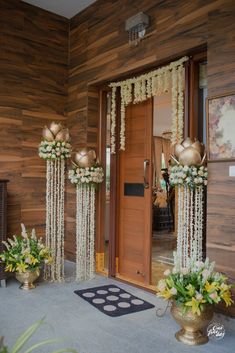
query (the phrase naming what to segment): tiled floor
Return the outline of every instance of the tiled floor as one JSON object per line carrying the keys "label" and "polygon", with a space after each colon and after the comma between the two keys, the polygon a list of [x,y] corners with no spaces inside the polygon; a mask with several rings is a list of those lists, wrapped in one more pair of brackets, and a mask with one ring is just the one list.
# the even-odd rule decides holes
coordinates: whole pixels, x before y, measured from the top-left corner
{"label": "tiled floor", "polygon": [[[182,344],[175,340],[174,334],[179,328],[168,311],[163,318],[156,317],[156,308],[113,318],[108,316],[99,311],[81,298],[74,294],[74,290],[109,284],[115,284],[136,296],[154,304],[158,308],[163,308],[166,303],[147,292],[104,277],[98,276],[93,280],[78,284],[73,281],[72,273],[74,266],[70,263],[66,265],[68,276],[66,283],[40,283],[36,289],[26,292],[18,289],[19,283],[13,279],[9,281],[6,288],[0,288],[0,335],[4,335],[6,343],[11,346],[21,332],[37,320],[45,316],[47,324],[42,326],[34,336],[32,342],[44,339],[58,337],[64,341],[58,347],[75,347],[79,353],[192,353],[234,353],[235,339],[235,320],[219,315],[214,319],[224,324],[226,332],[224,339],[220,341],[210,341],[207,345],[191,347]],[[49,347],[52,349],[44,349],[36,351],[42,353],[49,353],[56,347]]]}

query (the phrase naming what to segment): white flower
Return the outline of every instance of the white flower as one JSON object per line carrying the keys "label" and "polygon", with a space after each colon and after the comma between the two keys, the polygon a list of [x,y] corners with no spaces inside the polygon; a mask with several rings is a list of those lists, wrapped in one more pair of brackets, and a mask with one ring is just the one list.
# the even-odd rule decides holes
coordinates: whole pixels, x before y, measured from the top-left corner
{"label": "white flower", "polygon": [[161,280],[158,282],[158,286],[157,287],[159,291],[164,291],[166,288],[166,284],[165,280]]}
{"label": "white flower", "polygon": [[176,295],[177,293],[177,289],[174,287],[170,289],[170,293],[173,295]]}
{"label": "white flower", "polygon": [[26,229],[24,224],[22,223],[21,222],[21,227],[22,231],[21,234],[23,238],[27,239],[28,237]]}
{"label": "white flower", "polygon": [[197,292],[196,296],[196,300],[201,301],[203,298],[202,294]]}
{"label": "white flower", "polygon": [[164,275],[167,276],[169,276],[171,273],[172,272],[168,269],[164,271]]}
{"label": "white flower", "polygon": [[186,275],[189,273],[189,269],[184,267],[182,268],[181,269],[181,274]]}

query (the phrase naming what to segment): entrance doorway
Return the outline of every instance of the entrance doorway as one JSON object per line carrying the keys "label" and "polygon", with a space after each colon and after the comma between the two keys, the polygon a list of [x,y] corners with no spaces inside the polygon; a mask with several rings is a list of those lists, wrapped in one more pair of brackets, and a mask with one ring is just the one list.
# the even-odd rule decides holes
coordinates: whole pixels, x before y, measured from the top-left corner
{"label": "entrance doorway", "polygon": [[[171,149],[170,145],[172,122],[172,100],[171,93],[165,93],[137,104],[129,104],[126,108],[126,142],[125,151],[118,151],[118,137],[116,155],[110,155],[110,117],[111,96],[106,89],[103,93],[101,112],[106,119],[100,122],[100,152],[102,164],[106,170],[106,182],[101,187],[101,208],[100,234],[98,246],[98,271],[145,287],[149,286],[154,289],[158,280],[162,277],[165,270],[173,266],[173,252],[176,248],[177,238],[177,197],[169,184],[169,173]],[[202,82],[205,86],[205,78],[202,74],[206,65],[204,57],[200,57],[187,64],[185,71],[185,136],[200,137],[204,143],[205,127],[205,118],[204,105],[206,88],[202,90]],[[119,136],[119,118],[117,115],[117,127],[116,136]],[[117,99],[117,112],[121,110]],[[197,100],[193,99],[197,91]],[[121,94],[117,92],[117,97]]]}

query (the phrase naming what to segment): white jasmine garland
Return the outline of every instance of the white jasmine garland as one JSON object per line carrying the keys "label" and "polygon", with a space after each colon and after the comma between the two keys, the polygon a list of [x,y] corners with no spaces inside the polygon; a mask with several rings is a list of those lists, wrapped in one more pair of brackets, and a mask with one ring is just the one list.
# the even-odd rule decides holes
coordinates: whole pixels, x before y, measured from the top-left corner
{"label": "white jasmine garland", "polygon": [[184,98],[183,92],[184,88],[183,82],[184,78],[183,71],[184,73],[183,63],[187,61],[189,57],[184,57],[168,65],[137,77],[118,82],[111,83],[110,86],[112,89],[111,112],[111,153],[114,154],[116,149],[116,140],[115,136],[116,126],[116,89],[120,87],[121,101],[121,117],[120,140],[120,149],[125,151],[125,107],[132,102],[136,104],[154,96],[155,95],[159,95],[165,92],[168,92],[170,84],[170,80],[172,80],[172,143],[181,142],[183,135]]}
{"label": "white jasmine garland", "polygon": [[39,157],[46,160],[64,159],[72,157],[71,156],[71,146],[69,142],[61,141],[50,141],[42,140],[39,146]]}
{"label": "white jasmine garland", "polygon": [[76,280],[80,281],[94,278],[95,272],[95,195],[96,185],[100,183],[104,180],[104,172],[102,167],[98,164],[91,167],[82,168],[76,166],[68,172],[68,177],[72,184],[76,185]]}
{"label": "white jasmine garland", "polygon": [[203,228],[204,212],[203,208],[204,200],[204,188],[207,184],[207,168],[203,166],[186,166],[176,165],[170,168],[170,182],[171,186],[176,187],[176,191],[178,194],[178,217],[177,240],[177,258],[181,267],[187,267],[191,258],[193,258],[200,263],[203,258]]}

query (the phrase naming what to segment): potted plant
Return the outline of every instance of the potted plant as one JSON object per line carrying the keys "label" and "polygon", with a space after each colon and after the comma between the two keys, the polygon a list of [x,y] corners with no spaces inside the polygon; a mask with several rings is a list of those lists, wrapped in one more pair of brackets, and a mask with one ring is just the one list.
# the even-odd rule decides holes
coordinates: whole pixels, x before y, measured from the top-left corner
{"label": "potted plant", "polygon": [[27,232],[24,225],[21,223],[22,231],[21,236],[13,236],[13,239],[8,238],[8,240],[2,243],[5,245],[6,249],[0,256],[0,261],[5,264],[5,272],[15,272],[17,280],[23,284],[19,287],[22,289],[28,290],[36,287],[33,283],[40,275],[40,268],[44,262],[46,265],[51,263],[52,259],[50,251],[43,243],[41,238],[37,239],[34,228],[29,236]]}
{"label": "potted plant", "polygon": [[187,344],[193,345],[206,343],[209,339],[203,332],[204,329],[212,319],[215,305],[223,300],[227,307],[233,303],[230,290],[231,286],[227,282],[227,278],[222,274],[214,271],[214,263],[210,263],[208,258],[205,262],[191,260],[187,268],[180,268],[175,260],[175,266],[172,271],[168,270],[164,271],[165,278],[159,281],[157,287],[157,296],[172,301],[171,314],[182,329],[175,334],[176,338],[180,341]]}

